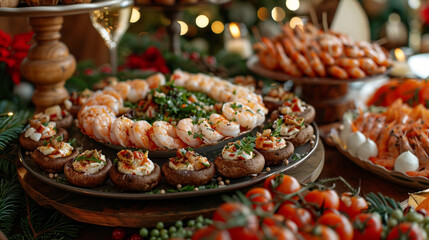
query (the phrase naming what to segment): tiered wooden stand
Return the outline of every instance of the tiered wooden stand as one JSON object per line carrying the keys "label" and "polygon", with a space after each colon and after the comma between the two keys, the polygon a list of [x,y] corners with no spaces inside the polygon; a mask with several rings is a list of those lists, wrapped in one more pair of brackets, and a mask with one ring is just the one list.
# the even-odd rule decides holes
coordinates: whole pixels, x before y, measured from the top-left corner
{"label": "tiered wooden stand", "polygon": [[61,103],[70,96],[64,86],[66,80],[72,76],[76,68],[76,59],[70,54],[66,45],[59,40],[61,36],[60,32],[63,22],[63,16],[84,13],[101,8],[112,6],[119,3],[119,0],[112,0],[100,1],[102,0],[91,3],[56,6],[23,7],[13,8],[0,8],[0,16],[20,16],[29,18],[29,22],[35,34],[34,37],[35,42],[29,51],[27,56],[23,61],[21,65],[21,75],[27,80],[35,85],[35,91],[32,100],[36,107],[37,112],[41,111],[50,106]]}
{"label": "tiered wooden stand", "polygon": [[354,108],[356,95],[350,89],[350,83],[357,82],[361,82],[379,80],[387,77],[385,74],[372,76],[359,79],[340,79],[311,77],[293,77],[281,72],[273,71],[266,69],[260,64],[257,56],[252,56],[247,62],[247,67],[252,71],[258,75],[272,79],[279,82],[293,81],[295,86],[295,91],[302,99],[315,107],[316,111],[316,122],[320,124],[333,122],[342,119],[343,114],[350,108]]}

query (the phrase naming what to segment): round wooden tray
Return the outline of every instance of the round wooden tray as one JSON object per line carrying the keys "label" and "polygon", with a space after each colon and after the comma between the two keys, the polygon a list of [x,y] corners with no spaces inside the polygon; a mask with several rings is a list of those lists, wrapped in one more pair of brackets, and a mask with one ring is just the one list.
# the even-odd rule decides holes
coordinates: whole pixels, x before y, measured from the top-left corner
{"label": "round wooden tray", "polygon": [[[192,197],[218,194],[239,189],[253,185],[262,181],[266,178],[273,174],[295,168],[309,159],[314,153],[319,143],[319,132],[316,124],[313,123],[314,134],[316,138],[313,145],[309,142],[296,148],[294,152],[304,157],[294,161],[291,156],[287,165],[282,164],[270,167],[270,171],[264,170],[255,176],[247,176],[230,180],[230,184],[219,187],[202,189],[202,187],[197,191],[170,192],[170,190],[178,190],[173,187],[162,181],[155,189],[159,190],[164,189],[167,193],[153,192],[122,192],[108,179],[103,185],[93,188],[86,188],[74,186],[68,183],[63,173],[59,173],[59,177],[55,179],[50,178],[48,173],[39,168],[31,156],[22,149],[19,153],[19,159],[24,167],[33,175],[40,180],[45,183],[64,190],[80,194],[97,197],[131,200],[143,200],[166,199]],[[70,138],[75,138],[76,141],[82,145],[84,150],[91,149],[100,149],[107,158],[112,159],[116,157],[117,150],[106,147],[80,133],[76,128],[70,129]],[[223,143],[214,148],[209,150],[202,155],[206,157],[211,161],[214,161],[214,158],[219,155],[223,147],[227,143]],[[160,166],[169,159],[165,158],[163,159],[151,159]]]}
{"label": "round wooden tray", "polygon": [[[19,167],[17,171],[19,180],[27,194],[39,204],[48,207],[52,207],[76,221],[105,226],[138,227],[150,227],[155,225],[159,221],[166,223],[172,223],[180,219],[197,217],[199,215],[210,216],[216,208],[222,201],[220,194],[209,196],[195,197],[182,199],[166,200],[131,200],[105,199],[97,197],[87,196],[60,189],[45,183],[34,176],[23,167]],[[320,141],[313,155],[304,163],[296,167],[285,172],[303,182],[315,181],[323,169],[325,152],[322,141]]]}

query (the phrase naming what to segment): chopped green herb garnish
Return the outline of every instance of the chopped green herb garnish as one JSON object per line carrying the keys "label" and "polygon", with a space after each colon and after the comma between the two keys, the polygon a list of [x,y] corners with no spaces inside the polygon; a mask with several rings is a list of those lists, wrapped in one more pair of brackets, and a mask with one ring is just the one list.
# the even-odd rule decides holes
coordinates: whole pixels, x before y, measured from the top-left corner
{"label": "chopped green herb garnish", "polygon": [[91,161],[100,163],[103,161],[94,157],[87,157],[83,155],[82,156],[78,156],[75,160],[76,161]]}
{"label": "chopped green herb garnish", "polygon": [[244,151],[246,154],[250,154],[254,151],[255,143],[255,137],[247,137],[245,138],[244,138],[240,141],[239,142],[235,142],[234,145],[238,151],[238,155],[241,155]]}

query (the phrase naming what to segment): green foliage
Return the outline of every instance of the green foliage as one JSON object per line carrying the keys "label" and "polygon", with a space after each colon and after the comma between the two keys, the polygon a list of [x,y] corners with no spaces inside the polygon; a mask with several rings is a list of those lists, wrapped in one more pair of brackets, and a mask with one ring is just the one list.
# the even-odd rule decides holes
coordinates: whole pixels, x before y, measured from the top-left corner
{"label": "green foliage", "polygon": [[389,197],[385,196],[380,193],[377,194],[373,193],[369,193],[369,194],[365,196],[365,197],[369,204],[368,208],[368,212],[376,212],[380,214],[381,218],[384,223],[387,223],[388,220],[392,211],[396,209],[401,209],[400,203]]}
{"label": "green foliage", "polygon": [[18,137],[21,131],[24,126],[23,124],[27,121],[30,116],[31,112],[23,110],[16,113],[11,116],[5,115],[7,116],[0,116],[0,150],[4,150],[11,142],[16,140]]}
{"label": "green foliage", "polygon": [[18,182],[16,177],[11,180],[5,179],[0,179],[0,229],[4,234],[9,235],[12,227],[15,221],[18,216],[17,212],[19,212],[20,207],[22,203],[21,202],[22,197],[23,193],[19,183]]}
{"label": "green foliage", "polygon": [[78,237],[81,229],[74,221],[54,210],[50,210],[43,208],[38,205],[33,201],[26,196],[25,216],[22,217],[20,221],[20,225],[22,232],[14,235],[9,239],[14,240],[22,239],[31,240],[60,240],[74,239]]}

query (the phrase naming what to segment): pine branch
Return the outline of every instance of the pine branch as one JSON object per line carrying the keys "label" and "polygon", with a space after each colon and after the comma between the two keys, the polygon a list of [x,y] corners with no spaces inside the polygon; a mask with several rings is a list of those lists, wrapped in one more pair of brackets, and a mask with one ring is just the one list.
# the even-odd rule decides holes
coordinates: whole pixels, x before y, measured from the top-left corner
{"label": "pine branch", "polygon": [[60,239],[64,240],[77,238],[80,232],[81,227],[78,223],[56,211],[52,210],[46,209],[38,205],[32,200],[26,196],[26,216],[22,216],[21,223],[22,234],[18,234],[14,235],[11,239],[27,239],[29,240]]}
{"label": "pine branch", "polygon": [[12,179],[16,177],[16,168],[14,164],[14,160],[16,159],[17,153],[17,146],[16,144],[12,144],[11,146],[2,151],[0,151],[0,179]]}
{"label": "pine branch", "polygon": [[21,199],[23,194],[22,189],[19,183],[15,177],[13,180],[9,180],[3,179],[0,180],[0,227],[1,231],[7,235],[9,235],[14,222],[19,215],[19,210],[23,204]]}
{"label": "pine branch", "polygon": [[16,141],[20,133],[24,126],[23,124],[27,121],[30,116],[31,113],[28,111],[20,111],[11,116],[6,116],[0,117],[0,150],[4,150],[8,145],[11,141]]}

